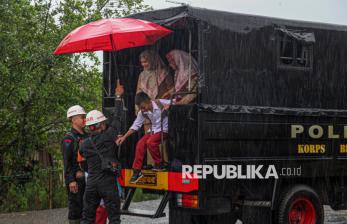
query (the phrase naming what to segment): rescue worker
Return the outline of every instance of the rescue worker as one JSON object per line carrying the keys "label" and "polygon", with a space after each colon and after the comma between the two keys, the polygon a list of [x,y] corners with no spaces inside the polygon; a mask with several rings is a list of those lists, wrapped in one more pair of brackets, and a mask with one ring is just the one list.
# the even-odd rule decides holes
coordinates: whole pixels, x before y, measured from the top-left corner
{"label": "rescue worker", "polygon": [[87,180],[84,202],[82,224],[93,224],[95,220],[96,209],[103,198],[109,219],[109,224],[116,224],[120,223],[120,216],[119,212],[120,208],[120,202],[117,185],[117,176],[120,171],[116,149],[117,149],[115,141],[119,132],[119,117],[113,116],[109,125],[105,124],[107,119],[100,111],[95,110],[88,112],[86,119],[86,124],[91,132],[90,137],[83,142],[81,149],[81,153],[86,159],[88,167],[88,182]]}
{"label": "rescue worker", "polygon": [[67,132],[62,142],[62,151],[64,163],[64,175],[68,193],[68,219],[70,224],[79,224],[82,216],[83,201],[83,197],[85,188],[85,183],[84,172],[86,168],[85,166],[85,162],[79,154],[79,145],[87,136],[84,130],[85,124],[85,120],[86,112],[80,105],[76,105],[69,108],[67,112],[67,118],[70,120],[72,128],[69,132]]}

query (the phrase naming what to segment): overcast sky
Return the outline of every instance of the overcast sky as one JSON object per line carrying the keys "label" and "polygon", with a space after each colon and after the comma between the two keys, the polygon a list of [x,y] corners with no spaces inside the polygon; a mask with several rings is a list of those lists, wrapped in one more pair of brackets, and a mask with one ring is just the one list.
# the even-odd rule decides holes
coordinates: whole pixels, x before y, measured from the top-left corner
{"label": "overcast sky", "polygon": [[[181,0],[175,0],[178,2],[188,3],[192,6],[212,9],[258,15],[299,20],[311,21],[347,25],[347,0]],[[156,9],[178,6],[180,5],[170,3],[165,0],[144,0],[144,3],[149,5]]]}

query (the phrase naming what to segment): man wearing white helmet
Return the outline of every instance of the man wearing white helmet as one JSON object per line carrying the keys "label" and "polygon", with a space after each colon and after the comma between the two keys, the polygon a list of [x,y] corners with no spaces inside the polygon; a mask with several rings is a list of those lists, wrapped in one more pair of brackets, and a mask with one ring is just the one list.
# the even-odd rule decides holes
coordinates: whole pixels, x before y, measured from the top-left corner
{"label": "man wearing white helmet", "polygon": [[82,107],[78,105],[76,105],[69,108],[67,112],[67,117],[72,125],[71,130],[67,132],[62,142],[62,149],[64,164],[64,172],[65,182],[67,186],[68,192],[68,218],[70,224],[79,224],[82,216],[83,202],[83,197],[85,186],[84,172],[85,170],[85,163],[83,157],[80,156],[79,152],[79,148],[80,144],[87,136],[84,130],[85,124],[85,119],[86,113]]}
{"label": "man wearing white helmet", "polygon": [[117,188],[117,177],[120,170],[116,150],[116,145],[115,141],[119,132],[119,125],[120,119],[114,115],[109,124],[106,123],[107,119],[102,112],[95,110],[88,112],[86,119],[86,124],[91,132],[90,137],[84,141],[81,147],[81,153],[86,159],[88,166],[88,180],[86,184],[83,213],[82,224],[94,224],[96,211],[101,199],[103,199],[108,213],[109,224],[116,224],[120,223],[120,217],[119,213],[120,207],[120,201]]}

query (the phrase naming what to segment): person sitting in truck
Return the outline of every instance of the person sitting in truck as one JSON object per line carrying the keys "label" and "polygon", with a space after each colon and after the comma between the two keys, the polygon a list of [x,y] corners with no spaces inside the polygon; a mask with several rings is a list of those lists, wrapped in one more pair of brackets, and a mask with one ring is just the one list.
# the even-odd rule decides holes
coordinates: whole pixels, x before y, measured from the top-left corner
{"label": "person sitting in truck", "polygon": [[[137,88],[136,93],[144,92],[149,96],[151,100],[160,99],[167,99],[171,97],[174,92],[174,84],[173,77],[169,74],[169,70],[157,52],[153,50],[145,50],[140,54],[139,59],[143,69],[139,76],[137,84]],[[150,131],[151,124],[149,120],[145,118],[144,125],[143,124],[145,133],[151,132]],[[138,112],[138,106],[135,107],[136,112]]]}
{"label": "person sitting in truck", "polygon": [[[175,91],[176,95],[175,99],[177,104],[186,104],[193,103],[196,99],[197,88],[198,82],[198,65],[195,59],[185,51],[174,49],[169,52],[166,56],[170,67],[175,71],[174,82],[175,80]],[[180,96],[179,93],[183,93]],[[189,92],[192,94],[187,94]]]}
{"label": "person sitting in truck", "polygon": [[130,180],[130,183],[136,183],[143,176],[141,172],[142,165],[144,157],[148,148],[151,155],[154,161],[153,171],[160,171],[165,169],[164,163],[162,162],[162,158],[160,154],[159,146],[163,140],[167,139],[168,135],[168,119],[165,115],[164,111],[169,108],[170,101],[165,99],[151,100],[149,96],[143,92],[139,92],[135,97],[135,104],[139,107],[140,111],[139,111],[136,119],[130,128],[124,136],[119,137],[116,141],[118,145],[122,144],[126,139],[128,137],[137,131],[141,128],[144,122],[145,118],[151,121],[151,133],[145,134],[138,142],[136,146],[135,158],[132,166],[133,170],[133,175]]}
{"label": "person sitting in truck", "polygon": [[160,56],[156,51],[152,50],[145,50],[140,54],[139,59],[143,70],[140,74],[138,80],[136,93],[144,92],[149,96],[151,100],[160,99],[166,99],[170,98],[174,91],[174,84],[173,77],[169,73],[168,67],[164,63]]}

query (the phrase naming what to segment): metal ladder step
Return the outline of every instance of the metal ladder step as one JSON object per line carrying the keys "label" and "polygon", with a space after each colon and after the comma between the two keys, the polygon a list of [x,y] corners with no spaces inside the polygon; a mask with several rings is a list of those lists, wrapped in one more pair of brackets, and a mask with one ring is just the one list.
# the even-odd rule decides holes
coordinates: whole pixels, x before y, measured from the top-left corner
{"label": "metal ladder step", "polygon": [[130,188],[126,196],[126,198],[124,202],[120,211],[121,214],[126,215],[136,216],[154,218],[158,218],[166,216],[164,212],[166,206],[168,201],[169,201],[170,194],[169,192],[165,192],[157,209],[155,212],[146,210],[134,209],[129,209],[132,199],[136,190],[136,188]]}
{"label": "metal ladder step", "polygon": [[154,211],[152,211],[137,209],[129,209],[127,210],[120,210],[120,214],[125,215],[136,216],[152,218],[157,218],[164,217],[167,215],[163,212],[158,216],[155,215],[157,214],[152,212]]}

